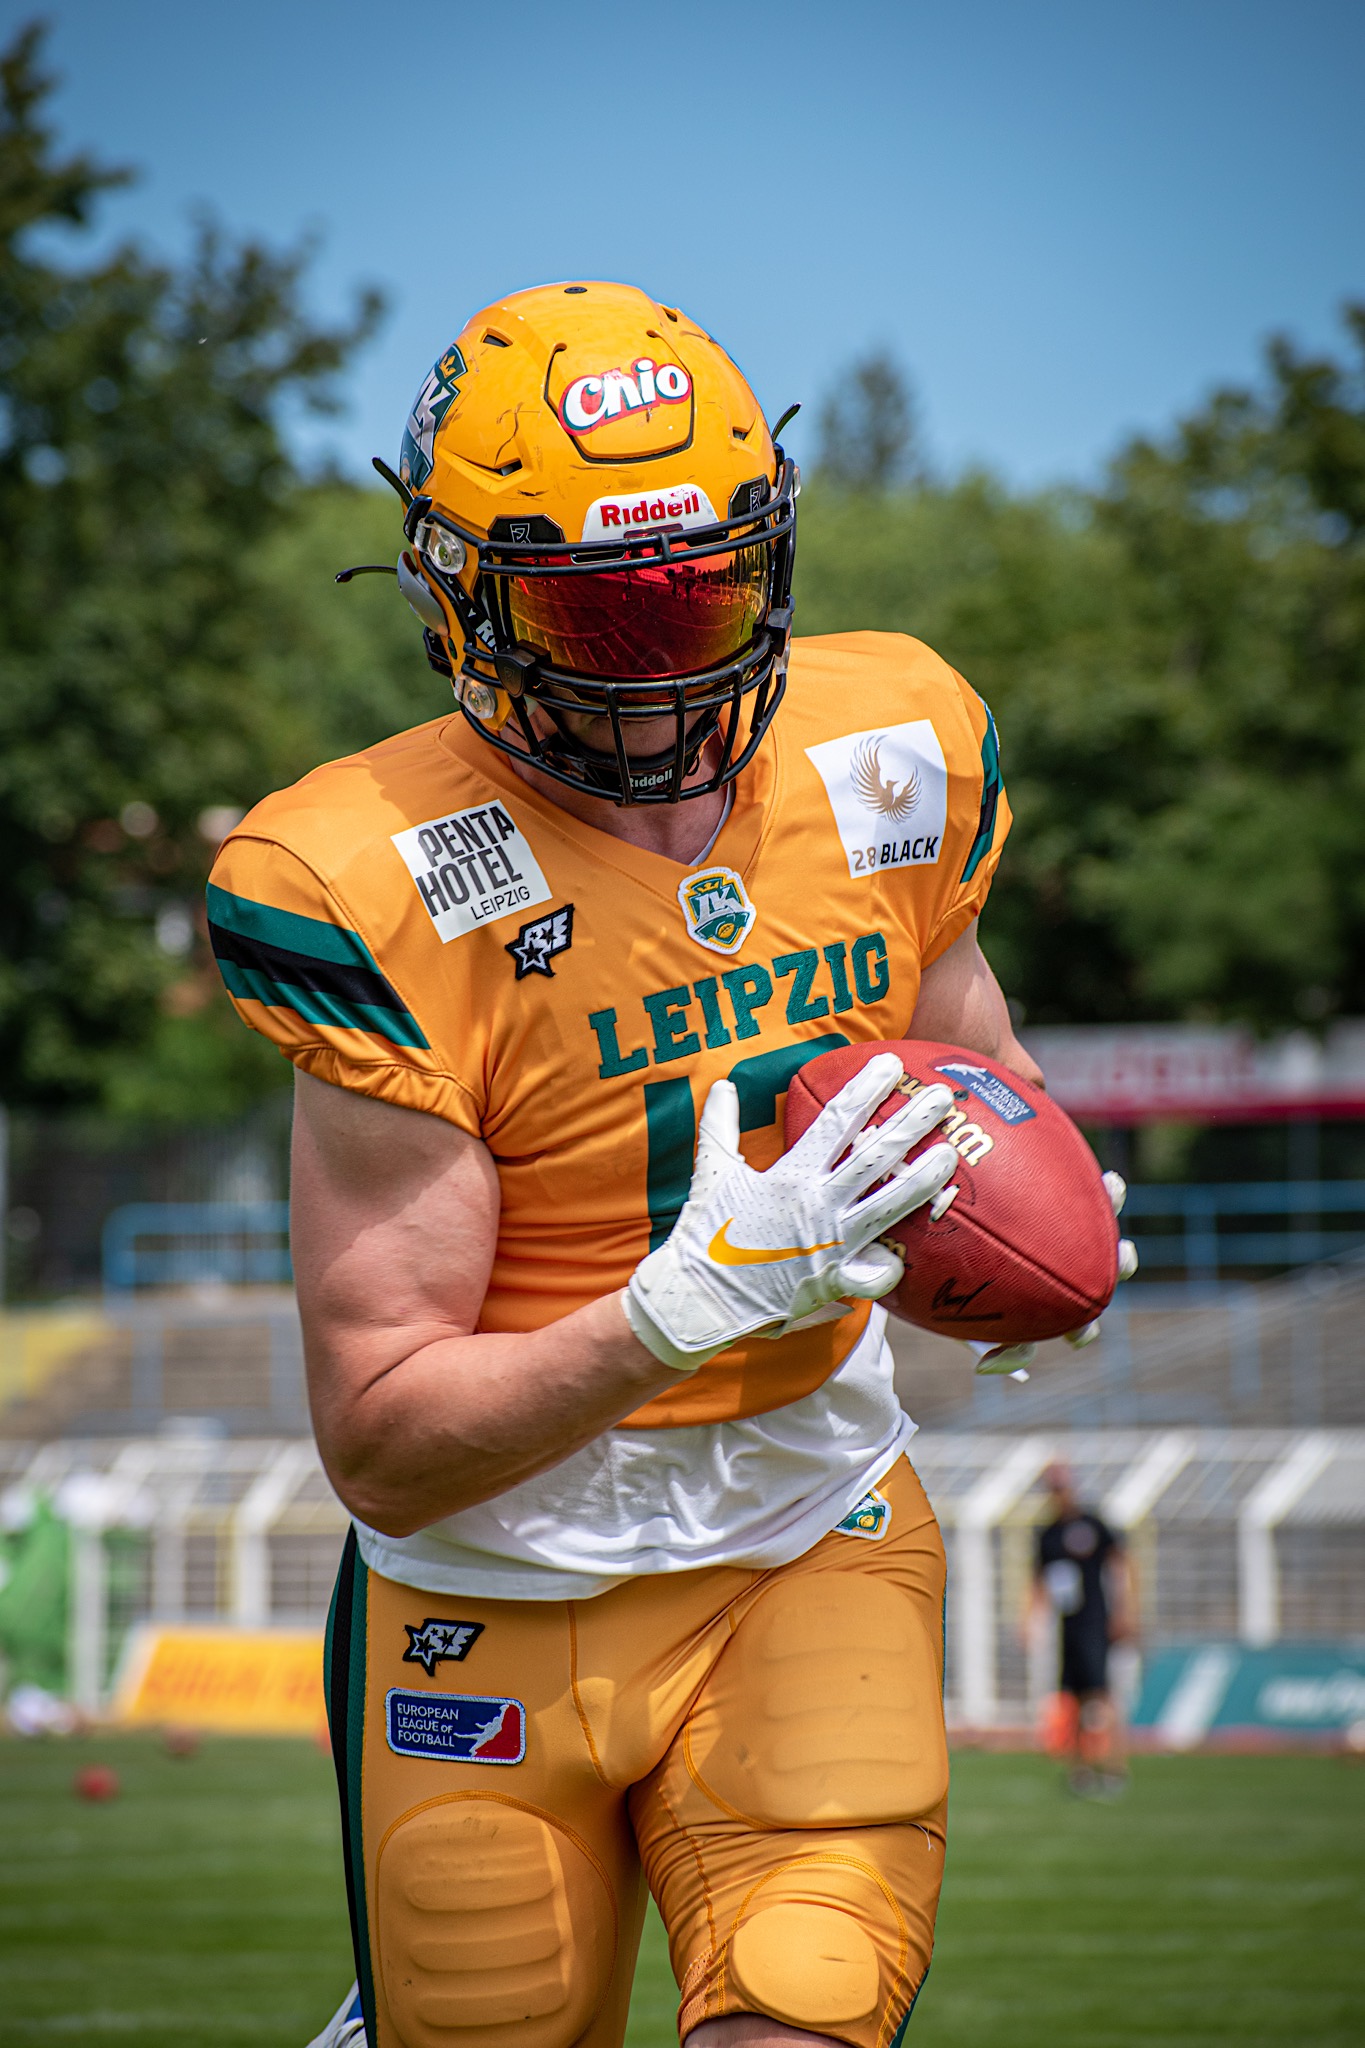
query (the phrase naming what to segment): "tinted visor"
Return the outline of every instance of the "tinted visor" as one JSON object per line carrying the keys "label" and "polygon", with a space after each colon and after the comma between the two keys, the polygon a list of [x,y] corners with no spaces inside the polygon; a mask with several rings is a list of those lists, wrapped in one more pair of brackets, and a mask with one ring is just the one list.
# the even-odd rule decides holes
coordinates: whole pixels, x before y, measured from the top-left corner
{"label": "tinted visor", "polygon": [[695,674],[728,662],[751,642],[769,603],[769,547],[763,543],[688,560],[642,562],[575,575],[537,574],[507,577],[503,595],[515,639],[540,651],[551,667],[586,676],[626,680],[661,679]]}

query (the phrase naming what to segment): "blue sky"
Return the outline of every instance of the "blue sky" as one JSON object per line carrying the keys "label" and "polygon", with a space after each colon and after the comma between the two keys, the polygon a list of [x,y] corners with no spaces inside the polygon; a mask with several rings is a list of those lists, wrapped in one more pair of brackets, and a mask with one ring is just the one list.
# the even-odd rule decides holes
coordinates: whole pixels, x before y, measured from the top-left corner
{"label": "blue sky", "polygon": [[1365,293],[1365,6],[1358,0],[1147,0],[1139,7],[1071,0],[843,0],[843,4],[637,0],[603,9],[532,1],[439,9],[357,0],[239,0],[213,10],[154,0],[53,0],[49,62],[63,77],[55,105],[63,140],[141,167],[142,182],[105,205],[104,230],[183,250],[192,209],[207,204],[233,229],[284,243],[311,229],[323,238],[310,289],[319,310],[339,312],[355,282],[378,282],[392,301],[388,321],[349,379],[350,412],[322,438],[357,473],[375,451],[393,461],[407,405],[434,357],[473,311],[507,290],[553,277],[622,276],[686,307],[725,341],[773,417],[796,398],[807,404],[788,445],[809,457],[818,400],[843,365],[873,344],[890,345],[915,378],[930,455],[945,469],[981,460],[1021,485],[1091,477],[1130,431],[1159,429],[1218,382],[1252,375],[1264,336],[1280,328],[1315,346],[1339,346],[1335,307]]}

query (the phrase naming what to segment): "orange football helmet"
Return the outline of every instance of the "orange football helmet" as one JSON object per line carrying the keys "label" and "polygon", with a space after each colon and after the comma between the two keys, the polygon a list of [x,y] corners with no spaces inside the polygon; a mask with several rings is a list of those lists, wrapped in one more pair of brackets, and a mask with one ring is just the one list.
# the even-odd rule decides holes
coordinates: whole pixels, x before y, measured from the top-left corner
{"label": "orange football helmet", "polygon": [[[739,774],[760,742],[782,697],[790,634],[797,470],[774,444],[758,403],[729,356],[695,323],[629,285],[594,282],[545,286],[515,294],[474,316],[427,376],[406,425],[397,476],[377,462],[407,501],[399,585],[423,626],[429,661],[450,678],[467,719],[486,740],[567,785],[619,803],[673,802],[712,791]],[[645,758],[626,747],[630,723],[673,718],[670,746]],[[570,727],[574,713],[608,721],[610,749],[589,748]],[[714,770],[684,789],[709,739],[719,732]]]}

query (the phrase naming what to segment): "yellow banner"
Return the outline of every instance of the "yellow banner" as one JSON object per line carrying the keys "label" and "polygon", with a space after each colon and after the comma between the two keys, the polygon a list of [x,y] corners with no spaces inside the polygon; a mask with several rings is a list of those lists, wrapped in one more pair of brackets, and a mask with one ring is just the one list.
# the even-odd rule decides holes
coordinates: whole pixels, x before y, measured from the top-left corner
{"label": "yellow banner", "polygon": [[227,1733],[318,1735],[325,1727],[321,1631],[287,1630],[244,1631],[226,1627],[147,1624],[137,1629],[125,1655],[110,1713],[120,1726],[167,1725]]}

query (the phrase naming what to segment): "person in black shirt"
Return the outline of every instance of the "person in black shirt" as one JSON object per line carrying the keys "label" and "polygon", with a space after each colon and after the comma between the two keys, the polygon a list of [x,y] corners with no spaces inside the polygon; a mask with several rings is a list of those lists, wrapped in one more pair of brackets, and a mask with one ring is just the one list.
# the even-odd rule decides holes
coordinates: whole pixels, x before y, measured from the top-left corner
{"label": "person in black shirt", "polygon": [[1111,1645],[1131,1639],[1134,1627],[1132,1570],[1123,1544],[1098,1515],[1079,1505],[1070,1469],[1055,1463],[1043,1474],[1049,1495],[1049,1521],[1038,1531],[1035,1555],[1033,1609],[1054,1614],[1059,1622],[1060,1650],[1059,1690],[1075,1709],[1069,1718],[1069,1783],[1082,1796],[1116,1796],[1127,1782],[1123,1724],[1111,1692],[1108,1665]]}

